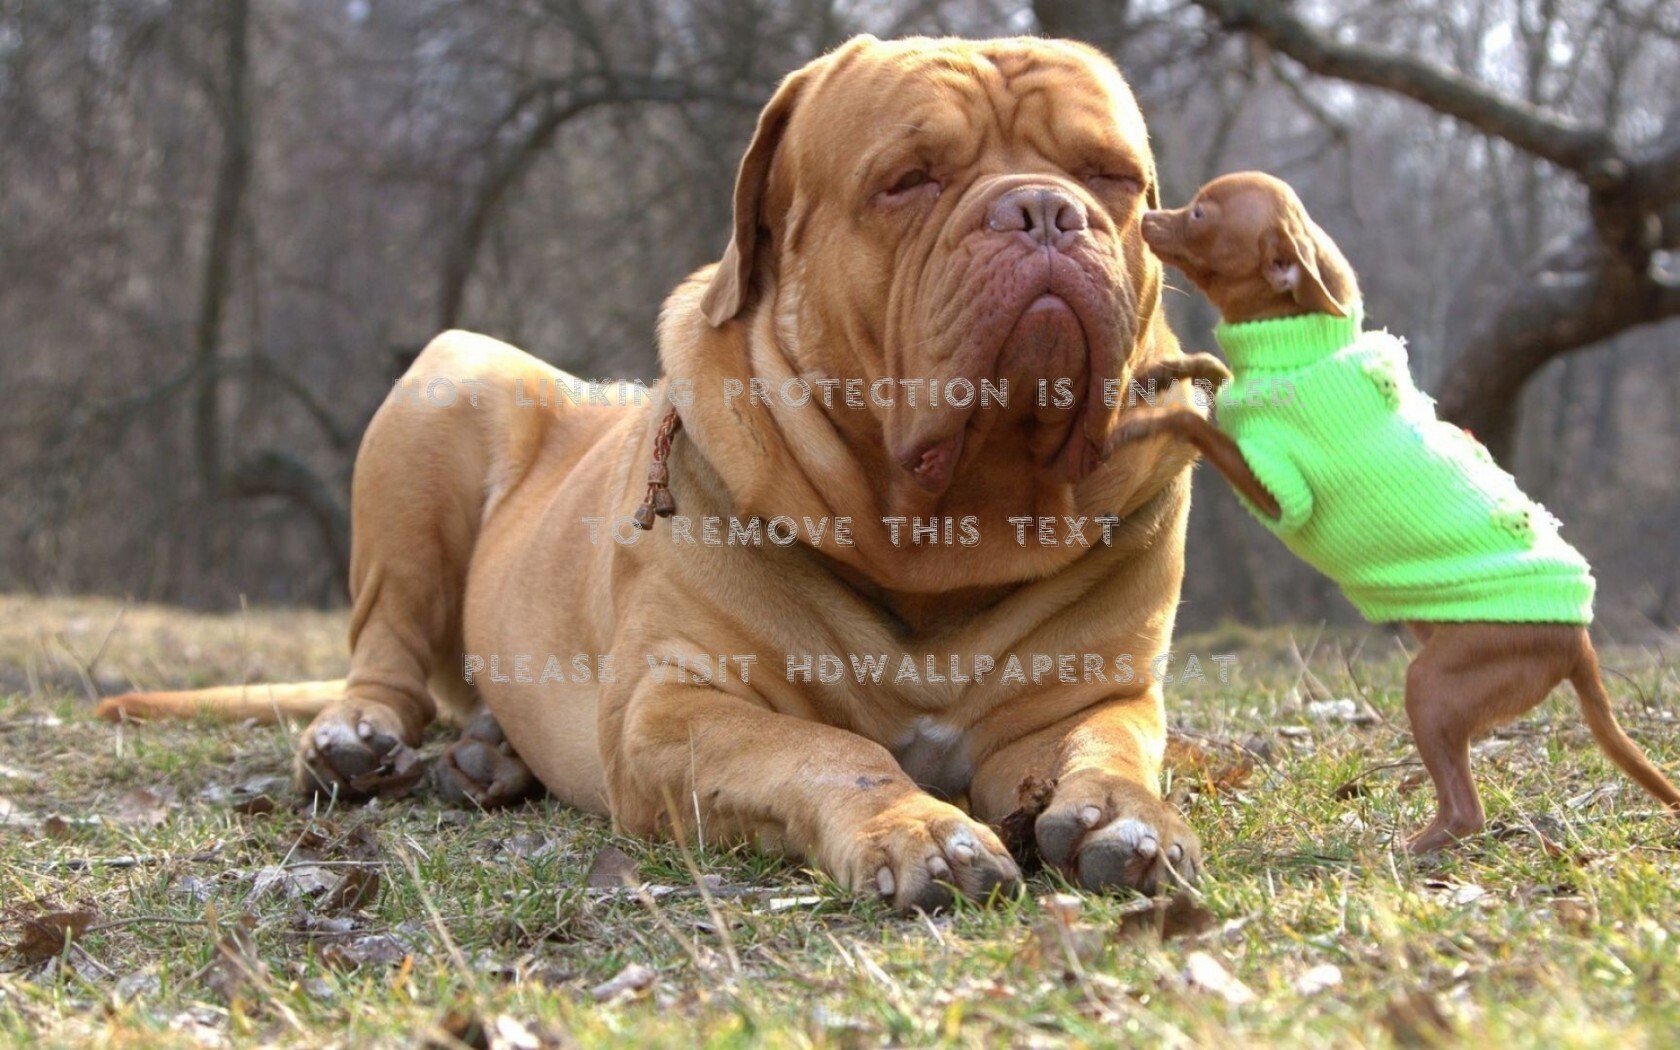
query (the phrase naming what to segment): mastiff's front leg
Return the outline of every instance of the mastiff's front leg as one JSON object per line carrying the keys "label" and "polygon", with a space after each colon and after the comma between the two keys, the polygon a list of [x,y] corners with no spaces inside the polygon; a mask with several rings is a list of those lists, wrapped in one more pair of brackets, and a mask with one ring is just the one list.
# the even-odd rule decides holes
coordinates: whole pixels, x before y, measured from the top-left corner
{"label": "mastiff's front leg", "polygon": [[696,819],[707,841],[753,837],[807,858],[850,890],[889,898],[897,911],[933,910],[951,903],[953,887],[975,900],[1013,888],[1021,873],[992,829],[917,788],[884,747],[849,731],[775,712],[752,699],[728,694],[712,686],[643,680],[621,710],[608,709],[602,741],[612,759],[607,770],[612,814],[629,833],[652,835],[673,821],[692,831]]}
{"label": "mastiff's front leg", "polygon": [[1042,858],[1090,891],[1130,888],[1149,893],[1195,881],[1202,863],[1199,839],[1176,809],[1159,796],[1160,765],[1165,742],[1164,719],[1158,686],[1142,694],[1108,700],[1006,746],[989,757],[977,771],[971,793],[976,815],[997,824],[1019,804],[1020,787],[1031,776],[1054,786],[1050,801],[1037,817],[1033,832]]}

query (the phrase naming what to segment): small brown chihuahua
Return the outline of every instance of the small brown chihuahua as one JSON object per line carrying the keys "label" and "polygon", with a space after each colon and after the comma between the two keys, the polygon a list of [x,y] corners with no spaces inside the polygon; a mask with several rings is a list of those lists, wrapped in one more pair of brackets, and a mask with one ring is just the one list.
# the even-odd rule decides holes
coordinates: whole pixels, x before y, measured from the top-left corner
{"label": "small brown chihuahua", "polygon": [[[1312,221],[1289,185],[1251,171],[1222,177],[1204,186],[1187,207],[1146,213],[1143,238],[1164,263],[1179,269],[1220,309],[1225,334],[1249,322],[1280,321],[1238,330],[1272,353],[1270,368],[1285,357],[1317,399],[1293,406],[1282,440],[1294,457],[1250,440],[1264,424],[1277,432],[1280,416],[1239,415],[1236,401],[1226,402],[1230,434],[1185,407],[1137,412],[1118,426],[1111,445],[1165,436],[1191,443],[1225,476],[1267,526],[1336,581],[1371,619],[1404,619],[1423,646],[1407,670],[1405,700],[1417,750],[1434,782],[1438,809],[1432,824],[1406,842],[1411,852],[1435,851],[1482,829],[1486,818],[1470,772],[1471,738],[1534,707],[1565,678],[1572,683],[1593,736],[1611,759],[1653,796],[1680,811],[1680,792],[1618,727],[1588,634],[1592,583],[1585,561],[1555,534],[1555,525],[1467,435],[1435,419],[1431,402],[1411,385],[1401,343],[1382,332],[1385,366],[1332,348],[1321,357],[1275,348],[1278,331],[1325,331],[1311,315],[1345,319],[1349,339],[1359,339],[1360,295],[1354,273],[1332,240]],[[1415,549],[1425,547],[1431,566],[1448,566],[1447,600],[1416,601],[1416,593],[1371,582],[1403,578]],[[1201,353],[1157,368],[1151,379],[1232,377],[1215,358]],[[1557,619],[1532,610],[1557,607],[1523,597],[1555,582],[1541,574],[1556,565],[1575,605]],[[1326,450],[1336,431],[1320,419],[1364,411],[1357,436]],[[1445,511],[1473,520],[1475,543],[1460,543]],[[1521,609],[1508,620],[1452,614],[1458,610]],[[1331,387],[1330,370],[1351,363],[1354,381]],[[1467,599],[1452,571],[1460,565],[1478,591]],[[1413,506],[1423,523],[1407,536],[1402,519]],[[1249,378],[1229,342],[1239,385]],[[1398,512],[1379,513],[1398,499]],[[1482,512],[1484,495],[1496,509]]]}

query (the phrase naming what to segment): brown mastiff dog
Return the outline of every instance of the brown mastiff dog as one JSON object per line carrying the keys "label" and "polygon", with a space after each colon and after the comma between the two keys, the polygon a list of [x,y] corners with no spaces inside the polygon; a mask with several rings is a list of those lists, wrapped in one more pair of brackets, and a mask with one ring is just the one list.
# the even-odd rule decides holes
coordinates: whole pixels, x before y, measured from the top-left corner
{"label": "brown mastiff dog", "polygon": [[[1084,45],[1035,39],[879,41],[865,36],[791,74],[764,110],[738,176],[733,237],[721,262],[697,272],[666,301],[659,328],[664,379],[652,402],[576,404],[555,391],[571,378],[504,343],[457,331],[436,338],[369,425],[354,475],[351,664],[344,682],[113,698],[105,714],[183,713],[207,704],[244,717],[270,710],[315,715],[299,746],[299,785],[355,796],[406,765],[434,717],[465,724],[484,704],[512,745],[445,755],[481,781],[470,793],[492,802],[516,789],[524,764],[557,798],[647,836],[681,825],[710,843],[743,836],[805,857],[846,886],[912,909],[1013,884],[1019,869],[994,832],[1032,776],[1055,788],[1034,829],[1041,854],[1089,888],[1151,888],[1197,874],[1199,842],[1157,789],[1165,734],[1162,694],[1147,668],[1168,645],[1181,583],[1190,450],[1151,442],[1100,458],[1117,419],[1103,388],[1181,359],[1159,307],[1161,269],[1140,240],[1139,221],[1157,188],[1141,112],[1113,64]],[[681,413],[665,466],[678,515],[643,533],[624,521],[644,498],[667,397]],[[709,543],[703,518],[784,518],[776,540]],[[1008,397],[958,404],[984,381]]]}

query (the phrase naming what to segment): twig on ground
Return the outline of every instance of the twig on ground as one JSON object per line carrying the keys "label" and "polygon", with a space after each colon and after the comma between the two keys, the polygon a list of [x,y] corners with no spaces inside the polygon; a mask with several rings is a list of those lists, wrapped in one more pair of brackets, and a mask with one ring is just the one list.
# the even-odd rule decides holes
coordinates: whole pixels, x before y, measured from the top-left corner
{"label": "twig on ground", "polygon": [[88,926],[84,933],[102,932],[136,925],[149,924],[170,925],[188,927],[202,927],[208,925],[207,920],[153,915],[140,915],[98,923]]}
{"label": "twig on ground", "polygon": [[186,855],[166,853],[150,855],[139,855],[104,858],[71,858],[57,861],[37,862],[30,865],[34,870],[46,872],[68,871],[75,872],[84,872],[97,868],[131,868],[161,865],[174,862],[203,863],[222,859],[223,844],[218,842],[212,849]]}

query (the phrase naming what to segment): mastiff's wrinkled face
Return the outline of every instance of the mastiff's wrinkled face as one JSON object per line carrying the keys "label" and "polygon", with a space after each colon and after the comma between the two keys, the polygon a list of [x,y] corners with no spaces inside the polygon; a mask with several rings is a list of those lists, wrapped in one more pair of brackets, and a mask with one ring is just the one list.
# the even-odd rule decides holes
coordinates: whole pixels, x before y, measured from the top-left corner
{"label": "mastiff's wrinkled face", "polygon": [[[869,393],[848,405],[837,387],[826,420],[871,487],[872,504],[884,514],[1051,513],[1081,509],[1073,489],[1093,473],[1117,411],[1103,403],[1132,369],[1176,350],[1158,314],[1161,269],[1140,240],[1139,221],[1156,196],[1154,167],[1141,114],[1120,74],[1104,55],[1079,44],[1036,39],[880,41],[863,36],[788,77],[763,114],[736,187],[734,240],[705,290],[700,308],[712,326],[744,325],[751,343],[774,339],[779,366],[808,382],[863,380]],[[821,435],[811,435],[801,454],[833,486],[844,486],[846,470],[820,462]],[[753,352],[755,373],[767,367],[761,347]]]}

